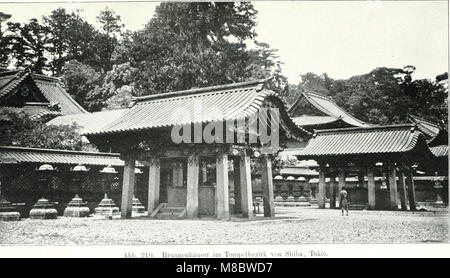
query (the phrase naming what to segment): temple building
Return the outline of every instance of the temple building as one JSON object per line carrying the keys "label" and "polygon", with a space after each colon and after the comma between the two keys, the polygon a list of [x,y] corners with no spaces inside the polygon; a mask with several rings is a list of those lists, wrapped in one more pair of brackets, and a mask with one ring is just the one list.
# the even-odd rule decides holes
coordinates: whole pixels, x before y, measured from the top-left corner
{"label": "temple building", "polygon": [[[235,212],[249,219],[254,218],[252,204],[253,200],[250,163],[251,159],[259,160],[261,167],[261,183],[263,194],[264,217],[274,217],[274,210],[272,172],[272,160],[288,141],[306,142],[311,134],[294,123],[289,116],[280,98],[272,91],[265,88],[265,81],[250,81],[240,83],[147,96],[134,99],[134,104],[116,120],[103,128],[85,134],[89,140],[102,150],[110,149],[120,154],[125,163],[123,178],[121,209],[122,217],[130,217],[132,209],[132,195],[135,177],[134,170],[137,159],[149,166],[148,195],[148,211],[150,216],[171,212],[194,219],[200,215],[213,216],[219,219],[226,219],[230,217],[228,168],[229,160],[233,160]],[[279,131],[279,145],[268,145],[263,136],[267,129]],[[215,172],[211,183],[207,165],[214,165]],[[174,142],[174,131],[177,138],[182,131],[183,141]],[[172,170],[164,173],[163,169]],[[257,131],[251,127],[258,127]]]}
{"label": "temple building", "polygon": [[330,97],[307,90],[304,90],[300,96],[289,109],[288,112],[294,122],[299,126],[311,132],[315,130],[351,127],[369,127],[373,125],[364,122],[354,117],[335,103],[333,99]]}
{"label": "temple building", "polygon": [[29,68],[21,70],[4,70],[0,69],[0,107],[6,108],[15,111],[23,111],[32,118],[42,117],[49,114],[54,116],[86,113],[88,112],[72,98],[65,90],[59,79],[39,74],[32,73]]}
{"label": "temple building", "polygon": [[[353,200],[365,201],[369,209],[387,209],[397,210],[399,198],[402,210],[410,209],[415,211],[416,207],[415,189],[413,176],[418,164],[426,162],[435,158],[427,144],[425,136],[415,125],[391,125],[384,126],[332,129],[317,131],[305,149],[297,154],[298,159],[314,159],[318,164],[319,178],[318,203],[320,208],[325,208],[326,188],[326,177],[330,178],[329,189],[330,208],[336,208],[337,195],[341,188],[346,186],[346,177],[350,175],[359,177],[358,190],[353,192]],[[377,184],[374,177],[376,177],[385,177],[386,184],[382,182]]]}

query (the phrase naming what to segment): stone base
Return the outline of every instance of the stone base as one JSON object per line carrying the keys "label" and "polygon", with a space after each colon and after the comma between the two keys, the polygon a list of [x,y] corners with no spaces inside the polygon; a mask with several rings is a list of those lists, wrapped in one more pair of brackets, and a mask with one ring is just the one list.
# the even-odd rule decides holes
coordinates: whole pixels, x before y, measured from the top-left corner
{"label": "stone base", "polygon": [[143,213],[145,211],[145,207],[143,206],[132,206],[132,212],[141,213]]}
{"label": "stone base", "polygon": [[90,209],[87,207],[66,207],[66,209],[64,211],[64,216],[67,217],[88,217],[90,214]]}
{"label": "stone base", "polygon": [[95,214],[104,215],[115,214],[119,214],[119,208],[117,207],[99,207],[95,208]]}
{"label": "stone base", "polygon": [[57,217],[57,210],[52,208],[50,209],[32,209],[29,214],[31,219],[56,219]]}
{"label": "stone base", "polygon": [[0,221],[19,221],[20,219],[20,213],[18,212],[0,212]]}

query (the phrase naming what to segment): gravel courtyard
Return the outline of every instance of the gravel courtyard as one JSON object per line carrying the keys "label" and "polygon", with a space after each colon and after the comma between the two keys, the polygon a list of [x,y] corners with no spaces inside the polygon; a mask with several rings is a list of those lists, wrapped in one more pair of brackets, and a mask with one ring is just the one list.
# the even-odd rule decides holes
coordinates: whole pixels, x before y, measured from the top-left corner
{"label": "gravel courtyard", "polygon": [[25,219],[18,222],[0,222],[0,245],[122,245],[157,244],[269,244],[309,243],[407,243],[448,242],[448,209],[433,209],[433,211],[406,212],[378,211],[350,211],[350,216],[341,216],[338,210],[321,210],[314,208],[276,207],[277,216],[273,219],[264,219],[260,213],[254,221],[245,221],[236,217],[226,221],[219,221],[212,219],[186,220],[151,220],[143,218],[135,218],[128,220],[117,219],[109,220],[103,218],[93,217],[79,219],[62,217],[55,220],[35,220]]}

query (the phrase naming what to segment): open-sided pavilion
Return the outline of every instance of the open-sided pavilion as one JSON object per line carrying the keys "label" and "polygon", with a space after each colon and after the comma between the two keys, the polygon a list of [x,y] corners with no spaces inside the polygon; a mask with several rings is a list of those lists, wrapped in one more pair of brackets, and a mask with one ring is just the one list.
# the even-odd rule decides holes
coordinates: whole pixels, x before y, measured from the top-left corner
{"label": "open-sided pavilion", "polygon": [[[229,205],[228,161],[232,158],[234,173],[235,211],[250,219],[253,217],[252,206],[251,159],[256,158],[260,159],[264,207],[264,217],[274,217],[272,173],[272,157],[281,150],[284,142],[288,140],[305,141],[310,137],[310,133],[295,125],[289,117],[282,101],[273,91],[266,89],[265,81],[251,81],[245,82],[134,98],[134,104],[116,120],[99,130],[85,134],[89,140],[103,150],[111,150],[120,154],[125,163],[122,192],[121,213],[124,218],[131,217],[134,180],[134,169],[136,161],[147,161],[149,169],[148,192],[148,214],[153,215],[162,205],[185,208],[187,218],[197,218],[200,212],[222,219],[230,218]],[[161,163],[172,165],[172,179],[167,188],[161,189]],[[206,162],[215,163],[216,183],[209,187],[205,182]],[[278,135],[279,143],[265,140],[268,133],[273,140]],[[166,204],[162,203],[160,194],[166,194]],[[178,141],[180,135],[184,140]]]}
{"label": "open-sided pavilion", "polygon": [[[357,175],[362,185],[364,181],[364,177],[367,176],[368,209],[377,209],[376,198],[376,191],[375,176],[388,176],[389,200],[389,207],[393,210],[398,210],[398,195],[400,200],[402,210],[407,210],[408,200],[410,210],[415,210],[416,206],[413,176],[414,170],[413,165],[435,158],[428,147],[423,133],[419,131],[415,125],[390,125],[359,128],[350,128],[321,130],[314,134],[307,147],[298,154],[298,159],[315,159],[319,166],[319,189],[318,200],[319,208],[325,208],[325,178],[330,177],[330,208],[335,208],[337,195],[341,188],[345,186],[345,177],[351,173]],[[338,176],[338,183],[335,182]]]}

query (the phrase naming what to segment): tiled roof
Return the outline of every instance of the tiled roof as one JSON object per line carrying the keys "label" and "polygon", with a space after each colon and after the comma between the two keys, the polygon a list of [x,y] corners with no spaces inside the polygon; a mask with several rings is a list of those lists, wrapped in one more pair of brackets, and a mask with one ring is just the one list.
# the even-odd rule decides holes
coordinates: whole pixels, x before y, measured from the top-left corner
{"label": "tiled roof", "polygon": [[283,175],[302,176],[318,176],[318,172],[307,167],[295,167],[289,166],[291,167],[285,167],[280,169],[280,174]]}
{"label": "tiled roof", "polygon": [[[126,131],[139,131],[184,124],[199,123],[203,123],[217,121],[224,121],[230,119],[244,119],[257,113],[265,100],[269,97],[274,97],[281,101],[274,92],[264,88],[264,81],[260,80],[197,89],[147,96],[134,99],[134,105],[130,108],[118,119],[100,130],[90,132],[88,135],[118,133]],[[294,132],[298,133],[309,134],[310,133],[296,126],[287,115],[283,104],[280,114],[281,118],[290,125]]]}
{"label": "tiled roof", "polygon": [[66,115],[84,113],[88,112],[70,96],[61,85],[57,79],[48,79],[38,75],[33,75],[34,81],[41,91],[51,103],[59,103],[61,110],[62,114]]}
{"label": "tiled roof", "polygon": [[71,114],[85,113],[88,112],[72,98],[64,89],[57,78],[48,77],[44,75],[36,74],[32,73],[28,70],[15,70],[9,71],[0,72],[0,99],[7,96],[20,86],[20,85],[26,78],[30,77],[48,101],[50,103],[58,103],[61,108],[61,112],[66,115]]}
{"label": "tiled roof", "polygon": [[[368,127],[373,125],[357,119],[337,105],[330,97],[307,90],[304,90],[302,93],[303,97],[312,105],[320,111],[328,116],[327,118],[305,115],[302,116],[305,118],[300,118],[296,120],[300,126],[305,125],[317,125],[331,122],[339,120],[339,119],[345,122],[351,126],[358,127]],[[289,111],[295,110],[296,104],[301,100],[301,96],[292,106]]]}
{"label": "tiled roof", "polygon": [[352,155],[369,154],[390,154],[407,153],[413,151],[417,148],[421,150],[428,150],[425,139],[422,133],[417,130],[414,125],[393,125],[389,126],[381,126],[366,128],[349,128],[325,130],[318,131],[303,150],[299,152],[297,157],[300,159],[324,157],[325,156]]}
{"label": "tiled roof", "polygon": [[417,124],[419,130],[423,132],[427,137],[428,138],[432,138],[436,137],[439,133],[440,129],[438,125],[435,123],[433,123],[417,116],[412,115],[408,115],[408,119],[413,123]]}
{"label": "tiled roof", "polygon": [[87,113],[67,115],[57,117],[53,119],[46,124],[51,125],[70,125],[74,123],[80,127],[79,133],[88,133],[93,131],[98,130],[106,126],[119,118],[127,109],[118,109],[116,110],[111,110],[91,113]]}
{"label": "tiled roof", "polygon": [[430,147],[430,151],[437,157],[443,157],[448,156],[448,145],[439,145],[441,146]]}
{"label": "tiled roof", "polygon": [[303,115],[296,117],[292,117],[293,122],[299,126],[303,126],[318,125],[331,123],[335,122],[339,120],[340,119],[335,117],[329,116],[315,116]]}
{"label": "tiled roof", "polygon": [[102,165],[123,166],[124,162],[119,158],[119,154],[113,153],[104,153],[86,152],[62,150],[57,150],[33,148],[16,147],[4,146],[0,146],[0,164],[23,163],[33,163],[66,164],[75,165],[79,164],[88,165]]}

